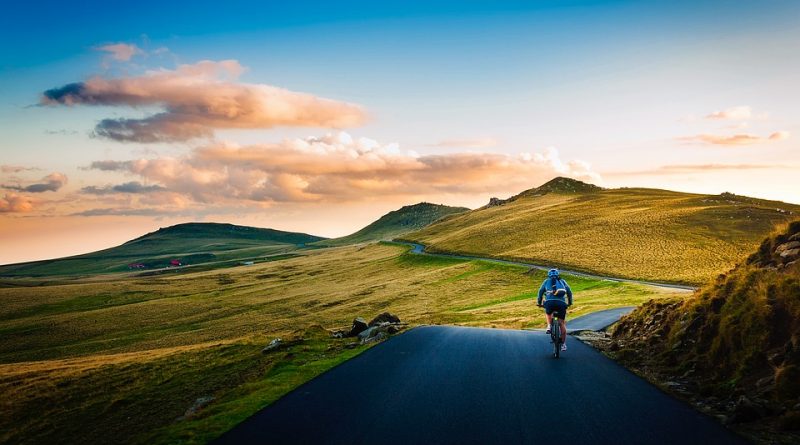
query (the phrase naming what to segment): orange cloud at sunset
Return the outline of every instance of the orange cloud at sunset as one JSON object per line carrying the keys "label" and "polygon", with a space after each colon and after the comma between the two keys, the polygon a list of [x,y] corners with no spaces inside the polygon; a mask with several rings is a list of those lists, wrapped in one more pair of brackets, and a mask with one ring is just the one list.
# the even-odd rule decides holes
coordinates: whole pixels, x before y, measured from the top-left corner
{"label": "orange cloud at sunset", "polygon": [[[118,171],[139,177],[151,185],[152,196],[177,194],[198,203],[231,204],[286,202],[357,202],[383,197],[416,197],[433,194],[467,194],[497,192],[519,192],[560,174],[595,181],[600,179],[587,163],[579,161],[563,162],[555,149],[550,148],[541,153],[525,153],[518,155],[486,153],[459,153],[421,156],[413,151],[403,151],[395,144],[381,144],[368,138],[353,138],[346,133],[335,133],[320,138],[288,139],[280,143],[243,146],[219,143],[197,148],[184,157],[144,159],[125,161],[97,161],[90,168],[107,171]],[[101,189],[105,192],[114,191],[114,186]]]}
{"label": "orange cloud at sunset", "polygon": [[691,136],[678,138],[679,140],[687,142],[698,142],[715,145],[727,145],[731,146],[740,145],[749,145],[769,141],[782,141],[789,138],[789,131],[779,131],[772,133],[766,137],[745,133],[729,135],[702,134]]}
{"label": "orange cloud at sunset", "polygon": [[725,120],[743,120],[751,118],[753,115],[751,107],[747,106],[736,106],[725,110],[715,111],[705,116],[706,119]]}
{"label": "orange cloud at sunset", "polygon": [[295,92],[264,84],[249,84],[235,81],[244,69],[236,60],[220,61],[203,61],[189,65],[180,65],[174,70],[161,69],[147,72],[141,76],[114,78],[94,77],[84,82],[73,83],[45,91],[40,102],[44,105],[94,105],[135,107],[144,106],[160,106],[164,111],[142,118],[111,118],[101,120],[95,128],[95,135],[115,140],[147,143],[151,142],[180,141],[212,136],[215,129],[261,129],[282,126],[341,128],[359,125],[367,119],[362,108],[353,104],[322,98],[310,94]]}
{"label": "orange cloud at sunset", "polygon": [[32,198],[13,193],[7,193],[2,197],[0,197],[0,213],[25,212],[30,212],[34,206]]}

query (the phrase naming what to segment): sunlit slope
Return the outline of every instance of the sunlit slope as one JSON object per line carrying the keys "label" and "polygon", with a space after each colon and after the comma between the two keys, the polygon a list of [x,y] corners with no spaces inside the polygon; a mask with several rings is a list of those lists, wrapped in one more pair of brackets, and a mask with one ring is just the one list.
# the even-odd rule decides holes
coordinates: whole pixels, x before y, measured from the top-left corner
{"label": "sunlit slope", "polygon": [[[518,328],[542,327],[544,319],[534,306],[535,292],[545,273],[517,266],[408,254],[405,246],[374,244],[302,251],[297,256],[277,261],[203,272],[145,277],[98,277],[72,280],[69,284],[19,278],[0,280],[0,405],[0,443],[72,443],[77,436],[85,443],[203,444],[303,382],[354,354],[344,346],[353,339],[335,340],[318,326],[319,335],[307,333],[315,325],[327,328],[348,327],[355,316],[370,317],[387,310],[412,325],[445,323],[476,326]],[[633,284],[568,277],[577,297],[570,313],[576,315],[610,307],[637,305],[654,298],[678,296],[671,292]],[[273,338],[291,339],[300,334],[304,342],[266,355],[260,351]],[[215,396],[210,406],[191,419],[178,420],[198,398]]]}
{"label": "sunlit slope", "polygon": [[312,235],[228,224],[206,223],[188,223],[163,228],[115,247],[78,256],[0,266],[0,276],[40,276],[109,273],[129,270],[129,264],[143,264],[142,270],[151,270],[168,266],[173,259],[185,264],[192,265],[214,262],[255,258],[259,256],[290,251],[301,245],[324,239]]}
{"label": "sunlit slope", "polygon": [[753,250],[776,225],[787,221],[800,212],[800,206],[731,195],[703,195],[642,188],[605,189],[583,187],[579,181],[557,178],[544,186],[524,192],[504,203],[453,216],[403,238],[428,245],[429,251],[463,253],[524,260],[621,277],[679,283],[699,283],[732,267],[737,260]]}
{"label": "sunlit slope", "polygon": [[454,207],[423,202],[417,204],[406,206],[386,214],[374,222],[354,233],[343,237],[321,241],[316,244],[327,246],[337,246],[367,242],[392,239],[425,227],[442,218],[451,215],[465,212],[470,209],[463,207]]}

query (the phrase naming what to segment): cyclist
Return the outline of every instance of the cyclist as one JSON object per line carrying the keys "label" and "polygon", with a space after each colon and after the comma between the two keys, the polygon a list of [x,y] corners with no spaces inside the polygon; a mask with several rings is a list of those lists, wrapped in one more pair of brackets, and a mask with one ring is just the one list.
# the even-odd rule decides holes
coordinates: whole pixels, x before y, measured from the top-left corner
{"label": "cyclist", "polygon": [[[566,341],[567,333],[565,320],[568,306],[572,306],[573,298],[572,292],[566,281],[560,277],[558,269],[550,269],[538,292],[537,305],[544,306],[547,320],[547,333],[551,334],[553,313],[557,311],[561,314],[560,321],[561,337],[563,341],[561,348],[562,351],[566,351]],[[543,296],[545,302],[542,304]]]}

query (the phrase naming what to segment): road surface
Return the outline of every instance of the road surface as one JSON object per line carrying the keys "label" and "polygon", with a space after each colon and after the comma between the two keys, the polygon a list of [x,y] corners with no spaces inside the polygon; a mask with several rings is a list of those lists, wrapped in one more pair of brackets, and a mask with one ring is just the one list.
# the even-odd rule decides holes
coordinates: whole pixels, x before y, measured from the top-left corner
{"label": "road surface", "polygon": [[574,332],[584,330],[602,330],[618,321],[623,315],[627,315],[636,308],[632,306],[598,311],[572,319],[569,318],[569,312],[567,319],[567,327],[569,332]]}
{"label": "road surface", "polygon": [[[406,245],[412,247],[410,253],[439,257],[469,260],[477,260],[486,261],[503,264],[517,265],[542,270],[550,270],[550,266],[541,265],[517,261],[507,260],[485,257],[466,255],[439,253],[431,253],[425,251],[425,246],[421,244],[401,241],[393,241],[394,243]],[[697,289],[691,286],[678,284],[654,282],[628,279],[598,275],[561,269],[563,274],[595,279],[600,279],[612,281],[638,284],[674,290],[685,291],[693,291]]]}
{"label": "road surface", "polygon": [[256,414],[212,443],[219,444],[495,444],[742,444],[746,442],[713,420],[659,390],[593,349],[572,338],[568,341],[569,350],[559,359],[552,358],[549,337],[542,332],[439,326],[424,326],[394,337],[312,380]]}

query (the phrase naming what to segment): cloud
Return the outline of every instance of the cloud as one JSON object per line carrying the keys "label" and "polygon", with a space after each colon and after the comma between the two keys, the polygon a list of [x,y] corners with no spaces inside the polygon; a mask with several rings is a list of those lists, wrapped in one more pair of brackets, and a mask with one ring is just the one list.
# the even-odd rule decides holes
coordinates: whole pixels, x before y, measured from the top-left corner
{"label": "cloud", "polygon": [[747,106],[736,106],[725,110],[715,111],[705,116],[706,119],[717,120],[743,120],[750,119],[753,115],[751,107]]}
{"label": "cloud", "polygon": [[203,61],[190,65],[180,65],[177,69],[150,71],[140,76],[115,78],[94,77],[84,82],[72,83],[45,91],[39,101],[44,105],[84,105],[142,107],[161,107],[162,111],[143,118],[111,118],[100,120],[95,129],[95,135],[117,141],[146,143],[183,141],[211,137],[216,129],[262,129],[280,126],[343,128],[359,125],[367,119],[363,108],[353,104],[318,97],[310,94],[295,92],[269,85],[242,83],[236,80],[244,69],[236,60]]}
{"label": "cloud", "polygon": [[33,167],[28,167],[12,165],[0,165],[0,173],[19,173],[25,171],[31,171],[40,170],[39,168]]}
{"label": "cloud", "polygon": [[729,146],[742,145],[749,145],[771,141],[781,141],[789,138],[789,131],[779,131],[771,134],[767,137],[763,137],[747,133],[742,133],[731,135],[700,134],[693,136],[681,137],[677,139],[686,142],[696,142],[714,145],[725,145]]}
{"label": "cloud", "polygon": [[484,137],[486,138],[463,139],[449,139],[440,141],[434,144],[429,144],[430,147],[438,147],[471,148],[473,149],[493,147],[497,145],[497,140],[490,137]]}
{"label": "cloud", "polygon": [[523,153],[517,156],[488,153],[459,153],[421,156],[412,151],[404,151],[396,144],[381,144],[368,138],[353,138],[346,133],[340,132],[319,138],[289,139],[280,143],[242,146],[220,143],[197,148],[187,155],[179,158],[142,159],[129,161],[99,161],[92,164],[92,168],[122,171],[162,185],[172,192],[189,197],[195,202],[217,204],[291,202],[323,202],[362,201],[391,196],[398,197],[507,192],[517,192],[560,175],[596,181],[601,178],[583,161],[561,161],[557,149],[549,148],[540,153]]}
{"label": "cloud", "polygon": [[133,56],[143,54],[143,51],[134,44],[117,43],[115,44],[109,44],[96,47],[96,50],[109,53],[111,58],[117,61],[129,61]]}
{"label": "cloud", "polygon": [[100,195],[104,195],[116,193],[141,194],[164,191],[167,190],[163,187],[158,185],[151,185],[147,186],[137,181],[134,181],[116,185],[108,185],[103,187],[91,186],[84,187],[81,189],[81,193]]}
{"label": "cloud", "polygon": [[700,172],[705,173],[716,171],[735,171],[758,170],[789,168],[795,168],[787,165],[771,164],[718,164],[711,163],[707,164],[689,164],[667,165],[651,169],[632,171],[625,171],[604,173],[604,175],[613,176],[637,176],[668,175]]}
{"label": "cloud", "polygon": [[15,213],[30,212],[34,206],[34,199],[14,193],[8,193],[0,198],[0,213]]}
{"label": "cloud", "polygon": [[768,139],[770,140],[777,141],[781,141],[786,140],[790,137],[790,133],[787,131],[779,131],[773,133],[769,135]]}
{"label": "cloud", "polygon": [[42,182],[31,184],[26,186],[14,185],[2,185],[1,187],[9,190],[13,190],[21,192],[40,193],[50,191],[56,192],[69,182],[67,176],[61,173],[52,173],[41,179]]}

